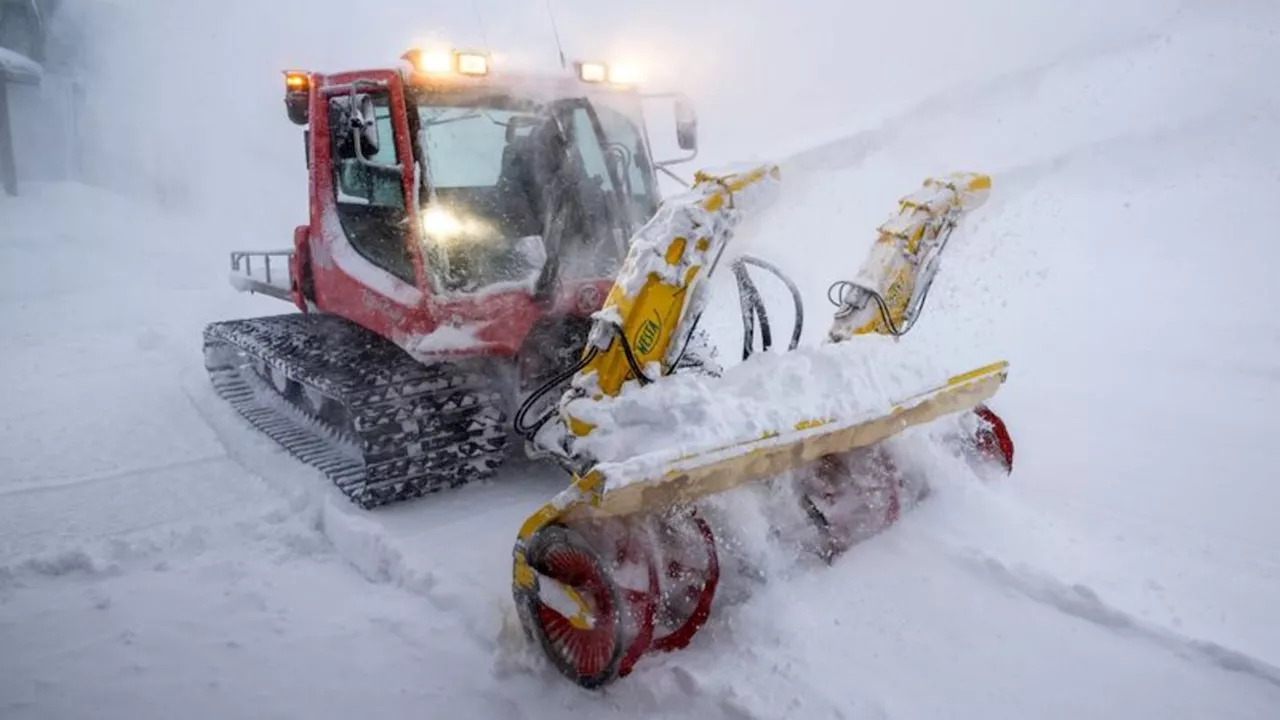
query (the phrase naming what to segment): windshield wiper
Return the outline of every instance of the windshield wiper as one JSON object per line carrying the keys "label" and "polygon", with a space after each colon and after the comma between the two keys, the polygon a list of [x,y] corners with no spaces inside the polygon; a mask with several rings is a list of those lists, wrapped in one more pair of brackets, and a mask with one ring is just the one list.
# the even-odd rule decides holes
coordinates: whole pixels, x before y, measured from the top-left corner
{"label": "windshield wiper", "polygon": [[480,112],[473,110],[469,110],[460,115],[444,117],[426,121],[423,125],[426,127],[450,123],[462,120],[474,118],[480,116]]}

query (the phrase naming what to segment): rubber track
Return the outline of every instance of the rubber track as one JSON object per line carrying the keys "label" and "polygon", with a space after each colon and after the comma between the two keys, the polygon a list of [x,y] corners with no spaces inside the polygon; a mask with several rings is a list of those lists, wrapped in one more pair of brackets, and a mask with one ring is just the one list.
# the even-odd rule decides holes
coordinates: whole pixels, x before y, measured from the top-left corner
{"label": "rubber track", "polygon": [[[351,500],[366,508],[409,499],[491,476],[505,457],[507,433],[503,396],[481,362],[420,364],[393,343],[340,317],[317,314],[289,314],[213,323],[204,330],[206,364],[214,390],[252,424],[300,460],[321,470]],[[315,389],[342,408],[346,418],[338,426],[317,416],[307,404],[281,394],[256,369],[259,360],[305,387]]]}

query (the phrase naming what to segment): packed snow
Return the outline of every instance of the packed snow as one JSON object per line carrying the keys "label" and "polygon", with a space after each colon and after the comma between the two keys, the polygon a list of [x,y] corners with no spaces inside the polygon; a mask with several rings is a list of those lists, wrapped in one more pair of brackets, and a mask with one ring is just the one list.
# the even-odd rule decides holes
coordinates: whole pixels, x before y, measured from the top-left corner
{"label": "packed snow", "polygon": [[644,455],[675,457],[757,439],[768,433],[789,433],[799,425],[820,421],[848,422],[886,415],[912,396],[942,386],[959,370],[942,367],[929,355],[913,355],[911,348],[900,346],[888,338],[872,337],[853,343],[826,344],[800,348],[790,353],[759,353],[714,378],[692,373],[673,375],[661,382],[640,387],[632,381],[617,398],[576,400],[567,407],[568,414],[595,427],[591,433],[575,441],[573,448],[603,462],[618,462]]}
{"label": "packed snow", "polygon": [[453,325],[443,324],[430,333],[418,336],[413,336],[402,342],[407,352],[416,357],[429,358],[432,354],[450,351],[483,348],[485,343],[476,336],[481,326],[475,325]]}
{"label": "packed snow", "polygon": [[[496,481],[378,511],[362,512],[245,423],[211,392],[201,362],[200,329],[211,320],[288,311],[288,304],[227,287],[227,251],[285,245],[307,212],[301,138],[279,107],[279,69],[368,65],[399,55],[406,27],[455,28],[460,44],[481,42],[471,7],[430,10],[407,2],[328,17],[311,3],[152,2],[123,5],[90,47],[84,86],[85,182],[23,182],[19,198],[0,198],[0,701],[0,718],[456,717],[747,718],[1275,718],[1280,708],[1280,492],[1272,459],[1280,385],[1276,226],[1280,223],[1280,86],[1267,81],[1280,58],[1280,7],[1264,2],[1074,2],[740,3],[732,14],[715,4],[556,2],[561,34],[578,54],[650,50],[679,64],[700,108],[704,167],[746,158],[781,161],[781,196],[738,248],[780,264],[805,290],[807,345],[827,330],[827,285],[854,276],[879,223],[925,177],[962,169],[991,174],[994,188],[949,244],[927,307],[901,348],[950,371],[1008,359],[1010,378],[993,401],[1019,443],[1011,478],[983,478],[919,432],[899,439],[934,490],[903,522],[827,566],[772,540],[760,508],[764,489],[718,498],[716,509],[757,574],[738,578],[690,649],[642,661],[633,674],[600,693],[574,688],[520,639],[509,595],[510,548],[520,521],[566,483],[549,465],[513,462]],[[510,60],[555,57],[548,38],[521,40],[545,21],[545,6],[479,2],[489,43],[512,45]],[[731,372],[741,335],[731,275],[719,274],[705,319]],[[193,59],[216,83],[174,82],[173,58]],[[769,293],[777,325],[789,324],[785,290]]]}

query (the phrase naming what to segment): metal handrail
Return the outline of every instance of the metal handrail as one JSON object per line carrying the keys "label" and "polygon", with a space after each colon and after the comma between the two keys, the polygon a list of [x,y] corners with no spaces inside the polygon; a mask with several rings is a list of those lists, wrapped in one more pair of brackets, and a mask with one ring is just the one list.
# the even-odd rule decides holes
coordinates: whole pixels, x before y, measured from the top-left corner
{"label": "metal handrail", "polygon": [[293,254],[293,250],[276,250],[274,251],[232,251],[230,255],[230,263],[232,272],[238,272],[252,279],[252,261],[254,257],[261,257],[265,271],[265,282],[269,285],[272,281],[272,268],[271,257],[286,257],[284,270],[286,278],[288,274],[288,260]]}

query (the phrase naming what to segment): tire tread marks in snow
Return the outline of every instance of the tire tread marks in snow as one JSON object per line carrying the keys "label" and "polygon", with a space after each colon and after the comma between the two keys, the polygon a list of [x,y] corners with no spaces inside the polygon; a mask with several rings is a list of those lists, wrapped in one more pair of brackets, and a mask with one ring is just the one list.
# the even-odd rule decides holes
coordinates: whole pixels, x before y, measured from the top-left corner
{"label": "tire tread marks in snow", "polygon": [[318,314],[290,314],[212,323],[203,331],[206,365],[215,391],[257,428],[302,461],[321,470],[349,499],[367,508],[412,498],[492,476],[505,456],[507,439],[503,398],[483,363],[420,363],[391,342],[366,329],[337,316]]}

